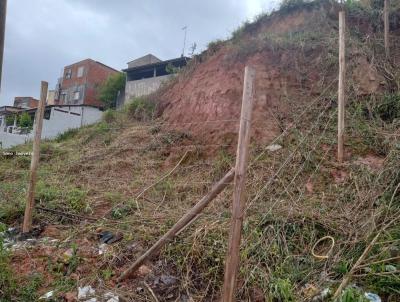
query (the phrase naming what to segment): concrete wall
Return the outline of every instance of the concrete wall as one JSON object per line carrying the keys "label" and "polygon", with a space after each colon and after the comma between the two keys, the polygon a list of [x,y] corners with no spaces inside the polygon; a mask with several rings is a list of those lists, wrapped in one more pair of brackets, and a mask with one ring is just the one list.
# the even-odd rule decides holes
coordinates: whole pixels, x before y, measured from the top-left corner
{"label": "concrete wall", "polygon": [[0,149],[3,148],[9,148],[18,145],[23,144],[30,140],[32,136],[30,135],[24,135],[8,133],[6,132],[0,131]]}
{"label": "concrete wall", "polygon": [[[42,139],[53,139],[70,129],[79,128],[83,126],[93,124],[101,120],[103,113],[98,108],[90,107],[69,107],[64,106],[60,107],[52,107],[49,119],[43,119]],[[1,130],[0,131],[0,145],[4,148],[8,148],[17,145],[22,144],[31,139],[33,139],[33,133],[26,135],[7,133]]]}
{"label": "concrete wall", "polygon": [[127,81],[125,89],[125,103],[134,97],[138,97],[150,94],[151,93],[156,91],[161,85],[164,82],[173,76],[174,75],[166,75],[164,76],[156,77],[133,81]]}

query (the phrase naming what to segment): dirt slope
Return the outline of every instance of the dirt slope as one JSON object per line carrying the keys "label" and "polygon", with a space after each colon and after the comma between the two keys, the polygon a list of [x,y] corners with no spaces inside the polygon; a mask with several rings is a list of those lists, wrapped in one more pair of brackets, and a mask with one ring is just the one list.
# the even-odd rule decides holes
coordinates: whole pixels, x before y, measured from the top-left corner
{"label": "dirt slope", "polygon": [[[207,51],[193,59],[188,71],[184,72],[172,86],[164,91],[161,97],[164,117],[168,122],[181,124],[177,128],[188,130],[195,135],[202,137],[207,136],[207,140],[222,141],[236,137],[238,123],[230,121],[239,119],[244,68],[248,64],[256,68],[257,76],[255,88],[254,127],[254,137],[260,142],[268,141],[278,133],[296,109],[309,103],[331,84],[337,78],[337,31],[338,23],[337,16],[339,7],[329,1],[319,1],[313,4],[292,10],[276,12],[238,30],[229,41],[212,43]],[[349,91],[357,95],[364,95],[384,91],[387,85],[383,72],[378,70],[377,53],[382,50],[366,50],[371,44],[378,43],[377,30],[368,20],[368,16],[357,11],[356,15],[348,12],[348,38],[347,57],[352,60],[348,65],[348,77]],[[322,95],[322,99],[333,96],[337,87],[335,82],[329,89],[329,93]],[[394,47],[393,57],[397,58],[399,51]],[[219,120],[229,120],[230,122],[212,122]],[[398,28],[399,24],[393,24],[392,29]]]}

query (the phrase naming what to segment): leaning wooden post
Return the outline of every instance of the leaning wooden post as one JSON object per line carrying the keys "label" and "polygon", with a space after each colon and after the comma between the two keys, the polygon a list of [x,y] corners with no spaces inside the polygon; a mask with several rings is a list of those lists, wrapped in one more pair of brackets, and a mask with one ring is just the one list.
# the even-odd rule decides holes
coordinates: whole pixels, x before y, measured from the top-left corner
{"label": "leaning wooden post", "polygon": [[31,162],[30,173],[30,177],[27,195],[27,198],[25,212],[23,226],[23,233],[31,232],[32,222],[32,215],[34,206],[34,202],[35,188],[37,177],[37,169],[39,161],[40,151],[40,144],[42,129],[45,106],[48,88],[48,83],[43,81],[41,83],[41,88],[40,101],[35,116],[35,130],[33,145],[33,150]]}
{"label": "leaning wooden post", "polygon": [[338,96],[338,162],[341,163],[343,162],[344,152],[344,133],[345,123],[344,119],[345,113],[345,87],[344,89],[345,81],[345,13],[343,10],[339,12],[339,73]]}
{"label": "leaning wooden post", "polygon": [[129,277],[148,259],[158,252],[163,246],[174,238],[177,233],[181,231],[184,227],[193,221],[201,212],[218,194],[222,192],[224,188],[230,184],[233,179],[235,174],[235,170],[231,169],[222,179],[213,186],[210,192],[206,195],[188,212],[164,235],[148,250],[139,258],[125,271],[120,275],[117,281],[120,282]]}
{"label": "leaning wooden post", "polygon": [[234,188],[231,225],[228,248],[225,267],[225,272],[222,302],[230,302],[234,300],[236,280],[239,264],[240,245],[245,202],[245,179],[248,160],[248,148],[250,140],[250,136],[251,120],[253,104],[253,85],[255,77],[255,69],[246,66],[245,70],[244,85],[238,142],[236,160],[234,184]]}
{"label": "leaning wooden post", "polygon": [[389,42],[389,26],[390,28],[389,19],[389,0],[385,0],[384,3],[384,13],[383,11],[384,19],[384,41],[386,58],[389,58],[390,49]]}

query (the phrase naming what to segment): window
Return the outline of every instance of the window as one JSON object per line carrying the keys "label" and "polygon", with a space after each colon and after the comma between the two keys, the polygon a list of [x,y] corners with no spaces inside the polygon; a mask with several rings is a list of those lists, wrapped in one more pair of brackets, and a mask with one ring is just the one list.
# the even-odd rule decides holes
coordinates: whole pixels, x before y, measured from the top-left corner
{"label": "window", "polygon": [[83,77],[84,71],[84,66],[82,66],[78,68],[77,76],[78,78]]}
{"label": "window", "polygon": [[79,100],[80,99],[80,95],[79,91],[74,92],[74,95],[73,100]]}
{"label": "window", "polygon": [[72,70],[71,69],[67,69],[66,71],[65,78],[67,79],[71,79],[72,77]]}

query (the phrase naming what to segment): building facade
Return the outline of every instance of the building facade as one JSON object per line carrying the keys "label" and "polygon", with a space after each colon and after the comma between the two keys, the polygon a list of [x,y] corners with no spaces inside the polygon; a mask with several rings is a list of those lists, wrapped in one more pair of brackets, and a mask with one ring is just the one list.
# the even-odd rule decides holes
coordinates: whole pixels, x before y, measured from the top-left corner
{"label": "building facade", "polygon": [[14,100],[14,107],[22,108],[23,109],[27,109],[34,108],[38,107],[39,101],[40,100],[35,99],[32,97],[15,97]]}
{"label": "building facade", "polygon": [[[170,78],[173,77],[175,72],[186,65],[189,59],[184,57],[163,61],[151,54],[145,56],[134,60],[128,63],[128,69],[123,70],[126,74],[125,98],[125,103],[133,98],[150,94],[158,89],[162,84]],[[118,107],[123,106],[119,102]]]}
{"label": "building facade", "polygon": [[119,71],[101,63],[91,59],[87,59],[68,66],[64,67],[63,77],[58,82],[56,89],[55,103],[61,105],[83,105],[102,106],[102,104],[98,97],[98,89],[110,76],[118,73]]}

